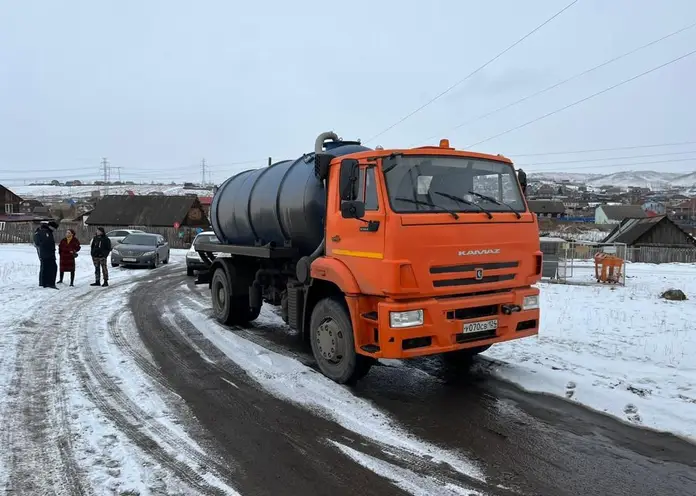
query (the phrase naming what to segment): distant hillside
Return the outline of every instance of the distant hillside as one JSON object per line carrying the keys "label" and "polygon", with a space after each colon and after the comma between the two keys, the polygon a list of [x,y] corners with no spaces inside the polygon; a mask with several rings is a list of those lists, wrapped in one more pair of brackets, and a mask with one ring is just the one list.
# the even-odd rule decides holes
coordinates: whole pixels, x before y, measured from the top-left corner
{"label": "distant hillside", "polygon": [[[26,198],[44,197],[65,198],[87,198],[91,196],[91,192],[98,190],[104,193],[104,187],[96,186],[92,185],[68,187],[64,186],[11,186],[10,189],[21,197]],[[184,189],[183,185],[178,185],[174,186],[170,185],[125,185],[123,186],[109,186],[109,194],[125,194],[129,190],[133,191],[136,195],[146,195],[152,192],[160,192],[166,195],[175,195],[194,194],[200,196],[212,196],[212,191],[200,190],[190,190]]]}
{"label": "distant hillside", "polygon": [[535,180],[555,182],[566,180],[583,183],[589,186],[614,186],[623,188],[634,187],[645,187],[655,190],[668,189],[672,187],[686,189],[696,189],[696,172],[688,173],[659,172],[655,171],[622,171],[609,174],[590,174],[557,172],[529,173],[528,177]]}

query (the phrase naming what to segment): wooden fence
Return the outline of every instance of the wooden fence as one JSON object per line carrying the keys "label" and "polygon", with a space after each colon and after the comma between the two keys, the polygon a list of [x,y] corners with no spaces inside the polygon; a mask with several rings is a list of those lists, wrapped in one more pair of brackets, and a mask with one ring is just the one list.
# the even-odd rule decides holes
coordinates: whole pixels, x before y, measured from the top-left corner
{"label": "wooden fence", "polygon": [[[147,227],[140,226],[132,228],[162,235],[168,241],[170,248],[177,249],[188,249],[195,235],[195,229],[183,227],[176,231],[173,227]],[[36,226],[27,224],[15,225],[7,223],[0,232],[0,243],[33,243],[33,236]],[[70,223],[62,222],[56,232],[55,237],[57,242],[64,237],[67,229],[73,229],[79,241],[83,244],[89,244],[96,231],[96,227],[86,226],[80,223]],[[105,227],[106,232],[116,229],[127,229],[130,228],[126,226],[120,227]]]}
{"label": "wooden fence", "polygon": [[627,259],[633,262],[654,263],[696,263],[696,248],[665,247],[659,246],[644,246],[640,247],[633,247],[628,249]]}

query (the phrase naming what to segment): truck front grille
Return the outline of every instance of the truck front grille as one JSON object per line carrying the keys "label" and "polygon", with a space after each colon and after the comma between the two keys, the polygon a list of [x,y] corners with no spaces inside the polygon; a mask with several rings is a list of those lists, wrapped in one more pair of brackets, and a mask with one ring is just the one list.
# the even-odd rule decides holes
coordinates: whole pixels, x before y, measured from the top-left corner
{"label": "truck front grille", "polygon": [[514,269],[519,266],[519,261],[506,261],[504,262],[494,262],[475,264],[450,265],[434,266],[430,268],[430,274],[441,276],[449,274],[457,274],[459,277],[447,279],[433,279],[433,286],[437,288],[463,286],[491,283],[511,280],[515,278],[515,272],[509,273],[486,275],[487,271],[495,270]]}

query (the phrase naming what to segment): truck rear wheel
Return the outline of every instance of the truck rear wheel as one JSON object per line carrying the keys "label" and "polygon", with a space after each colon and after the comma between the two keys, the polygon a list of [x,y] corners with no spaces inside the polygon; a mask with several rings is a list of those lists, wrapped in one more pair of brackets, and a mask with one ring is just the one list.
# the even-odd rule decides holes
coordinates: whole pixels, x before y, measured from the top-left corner
{"label": "truck rear wheel", "polygon": [[371,358],[356,354],[352,326],[349,313],[344,304],[333,298],[326,298],[318,302],[313,309],[310,322],[310,340],[313,354],[322,373],[329,378],[340,384],[353,383],[367,374],[373,362]]}
{"label": "truck rear wheel", "polygon": [[218,268],[214,272],[211,283],[211,293],[213,310],[216,320],[224,325],[244,325],[254,320],[259,316],[260,308],[254,309],[249,306],[249,294],[237,295],[231,295],[231,285],[226,271],[222,268]]}

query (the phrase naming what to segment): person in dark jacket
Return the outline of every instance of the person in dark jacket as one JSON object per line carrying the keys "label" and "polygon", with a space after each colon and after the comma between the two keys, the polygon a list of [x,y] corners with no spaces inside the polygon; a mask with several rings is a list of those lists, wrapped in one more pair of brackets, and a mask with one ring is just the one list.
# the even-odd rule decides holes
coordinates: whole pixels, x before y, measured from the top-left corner
{"label": "person in dark jacket", "polygon": [[[112,248],[110,239],[106,235],[103,227],[98,227],[97,232],[92,240],[91,249],[91,254],[95,269],[95,283],[91,284],[91,286],[99,286],[108,287],[108,278],[107,259]],[[100,271],[103,275],[104,282],[100,285]]]}
{"label": "person in dark jacket", "polygon": [[58,283],[63,283],[64,275],[67,271],[70,275],[70,286],[74,286],[75,270],[76,265],[75,260],[77,253],[81,248],[80,242],[75,235],[75,231],[72,229],[68,229],[65,237],[60,241],[58,249],[59,255],[59,260],[60,278]]}
{"label": "person in dark jacket", "polygon": [[58,289],[56,285],[57,266],[56,259],[56,245],[54,236],[54,232],[58,226],[57,222],[51,221],[46,224],[42,224],[35,234],[35,244],[38,250],[41,266],[40,270],[41,286],[47,288]]}
{"label": "person in dark jacket", "polygon": [[42,225],[47,225],[47,221],[42,221],[40,225],[35,230],[33,236],[33,243],[35,247],[37,252],[37,256],[40,262],[39,277],[39,286],[43,288],[43,277],[44,267],[40,254],[38,242],[40,241],[38,236]]}

